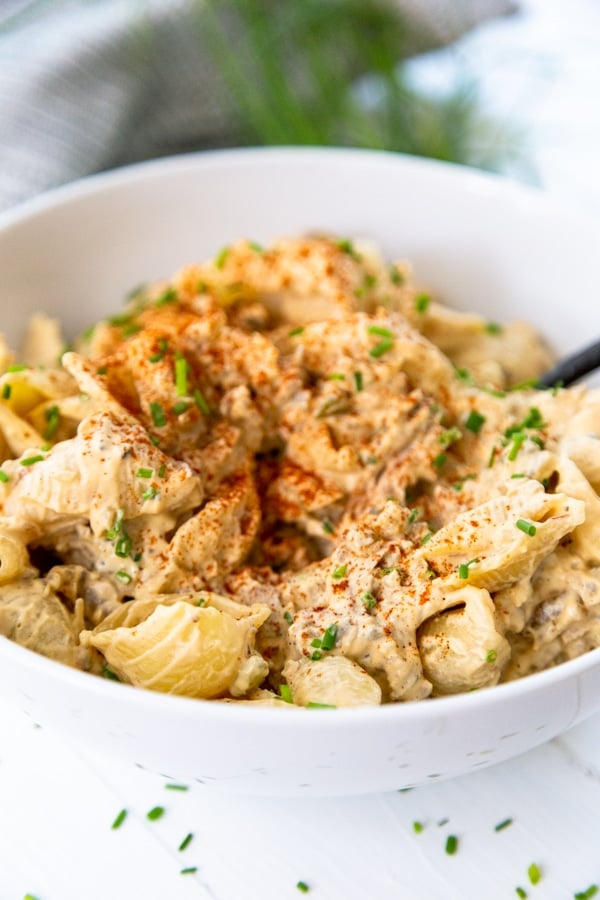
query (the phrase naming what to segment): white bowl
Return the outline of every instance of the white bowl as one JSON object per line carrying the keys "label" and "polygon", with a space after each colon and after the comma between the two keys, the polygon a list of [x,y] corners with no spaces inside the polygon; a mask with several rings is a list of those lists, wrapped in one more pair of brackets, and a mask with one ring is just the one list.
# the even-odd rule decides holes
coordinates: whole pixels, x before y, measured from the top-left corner
{"label": "white bowl", "polygon": [[[500,322],[517,315],[534,321],[558,350],[569,351],[597,334],[599,322],[596,288],[600,233],[581,218],[556,207],[545,195],[465,169],[382,153],[347,150],[275,149],[216,152],[164,160],[90,178],[42,197],[0,217],[0,297],[3,313],[2,329],[11,341],[18,340],[27,317],[40,308],[60,317],[74,333],[115,308],[134,284],[169,275],[183,264],[208,257],[235,238],[267,239],[314,230],[374,238],[388,256],[412,259],[418,276],[451,304],[477,310]],[[139,690],[72,670],[0,639],[0,692],[40,722],[87,746],[176,779],[197,780],[224,790],[262,794],[350,794],[389,790],[450,777],[509,758],[548,740],[600,708],[600,649],[543,673],[476,693],[383,707],[292,712],[183,699]]]}

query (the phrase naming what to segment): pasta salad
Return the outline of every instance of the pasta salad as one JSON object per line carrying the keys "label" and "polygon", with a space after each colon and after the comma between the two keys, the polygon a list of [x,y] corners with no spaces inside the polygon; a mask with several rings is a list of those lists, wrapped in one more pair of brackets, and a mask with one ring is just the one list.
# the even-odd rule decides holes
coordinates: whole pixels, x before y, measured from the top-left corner
{"label": "pasta salad", "polygon": [[278,241],[267,247],[241,239],[202,264],[188,265],[171,279],[133,291],[121,312],[90,327],[65,351],[59,323],[42,314],[33,317],[20,355],[0,342],[0,634],[54,660],[135,686],[202,699],[279,706],[348,706],[417,700],[489,687],[554,665],[600,646],[600,391],[583,388],[536,390],[535,380],[553,358],[530,324],[500,324],[447,308],[416,284],[409,263],[384,261],[369,243],[318,235]]}

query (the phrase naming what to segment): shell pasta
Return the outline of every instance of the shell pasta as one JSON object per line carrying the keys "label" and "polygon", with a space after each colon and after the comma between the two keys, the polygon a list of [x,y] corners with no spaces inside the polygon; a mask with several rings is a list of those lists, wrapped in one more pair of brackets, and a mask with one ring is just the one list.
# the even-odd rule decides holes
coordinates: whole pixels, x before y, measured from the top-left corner
{"label": "shell pasta", "polygon": [[241,239],[208,260],[133,293],[122,312],[89,327],[66,352],[58,323],[42,314],[33,318],[20,355],[0,342],[0,634],[57,661],[142,688],[196,698],[279,707],[354,706],[416,700],[485,688],[561,663],[600,645],[600,392],[583,387],[537,391],[534,379],[551,364],[552,355],[530,324],[498,323],[447,308],[414,280],[409,263],[384,261],[370,243],[324,235],[277,241],[267,248]]}

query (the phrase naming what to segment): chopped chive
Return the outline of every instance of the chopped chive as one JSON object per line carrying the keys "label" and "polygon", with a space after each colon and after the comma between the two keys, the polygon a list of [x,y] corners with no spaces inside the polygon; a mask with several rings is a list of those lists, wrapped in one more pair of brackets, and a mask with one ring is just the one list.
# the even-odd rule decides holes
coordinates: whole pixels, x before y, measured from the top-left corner
{"label": "chopped chive", "polygon": [[3,387],[2,395],[3,399],[7,399],[6,400],[10,399],[12,391],[12,387],[10,384],[6,383]]}
{"label": "chopped chive", "polygon": [[597,894],[599,889],[597,884],[591,884],[588,888],[583,891],[576,892],[574,895],[574,900],[588,900],[593,897]]}
{"label": "chopped chive", "polygon": [[334,533],[334,528],[332,524],[328,521],[327,520],[322,523],[322,526],[323,530],[326,534],[330,534],[330,535]]}
{"label": "chopped chive", "polygon": [[166,464],[162,464],[158,470],[158,477],[162,479],[164,479],[166,472],[167,469]]}
{"label": "chopped chive", "polygon": [[342,373],[339,373],[335,372],[337,373],[332,373],[328,375],[328,379],[334,381],[341,381],[345,380],[346,376]]}
{"label": "chopped chive", "polygon": [[164,410],[161,404],[157,402],[150,402],[149,406],[150,412],[152,419],[154,425],[158,427],[162,427],[166,425],[166,419],[165,415]]}
{"label": "chopped chive", "polygon": [[523,444],[527,438],[526,434],[522,432],[514,434],[512,439],[512,443],[511,448],[508,454],[508,461],[515,461]]}
{"label": "chopped chive", "polygon": [[130,584],[132,582],[132,578],[125,570],[120,570],[115,573],[115,577],[121,581],[126,584]]}
{"label": "chopped chive", "polygon": [[122,809],[118,814],[114,820],[111,826],[111,830],[116,830],[121,827],[127,816],[127,809]]}
{"label": "chopped chive", "polygon": [[481,429],[487,418],[476,410],[471,410],[465,422],[465,427],[476,435]]}
{"label": "chopped chive", "polygon": [[458,570],[459,578],[464,579],[468,579],[469,575],[469,567],[478,562],[479,562],[479,558],[475,558],[471,560],[458,566]]}
{"label": "chopped chive", "polygon": [[206,605],[206,598],[202,597],[199,597],[195,605],[198,607],[202,607]]}
{"label": "chopped chive", "polygon": [[526,534],[531,537],[535,535],[537,530],[536,526],[531,522],[527,520],[520,518],[515,523],[517,528]]}
{"label": "chopped chive", "polygon": [[204,396],[200,390],[196,389],[193,394],[194,401],[196,405],[205,416],[210,416],[211,412],[210,408]]}
{"label": "chopped chive", "polygon": [[373,358],[379,358],[391,349],[394,345],[394,341],[391,339],[383,339],[369,350],[369,355]]}
{"label": "chopped chive", "polygon": [[491,649],[487,651],[485,659],[486,659],[486,663],[491,664],[493,664],[497,659],[497,652],[495,649]]}
{"label": "chopped chive", "polygon": [[532,378],[511,386],[509,391],[522,391],[530,389],[536,389],[539,385],[539,378]]}
{"label": "chopped chive", "polygon": [[317,661],[321,659],[322,657],[322,653],[321,651],[317,649],[318,650],[314,650],[310,657],[312,661]]}
{"label": "chopped chive", "polygon": [[181,852],[187,848],[193,839],[194,835],[190,831],[184,838],[181,842],[177,850]]}
{"label": "chopped chive", "polygon": [[164,786],[166,790],[167,789],[176,791],[185,792],[189,790],[189,786],[187,785],[178,783],[166,782]]}
{"label": "chopped chive", "polygon": [[486,323],[485,328],[486,332],[491,335],[498,335],[502,333],[503,329],[501,325],[495,322],[491,321]]}
{"label": "chopped chive", "polygon": [[421,541],[421,545],[423,545],[427,543],[433,536],[433,532],[430,531],[425,535]]}
{"label": "chopped chive", "polygon": [[5,472],[1,470],[0,471],[0,482],[5,483],[9,482],[10,478],[10,476]]}
{"label": "chopped chive", "polygon": [[175,360],[175,379],[176,395],[180,397],[188,395],[188,380],[189,364],[185,357],[181,356],[177,356]]}
{"label": "chopped chive", "polygon": [[119,508],[116,513],[114,523],[111,529],[107,530],[106,535],[106,539],[113,539],[117,537],[121,532],[123,528],[124,512],[124,508]]}
{"label": "chopped chive", "polygon": [[164,357],[166,353],[168,348],[168,344],[166,338],[159,338],[157,341],[158,351],[149,357],[149,362],[154,363],[161,361]]}
{"label": "chopped chive", "polygon": [[108,372],[108,367],[105,365],[98,367],[96,371],[98,375],[102,376],[107,374]]}
{"label": "chopped chive", "polygon": [[454,855],[458,848],[458,840],[457,836],[453,835],[448,835],[445,846],[445,852],[449,855]]}
{"label": "chopped chive", "polygon": [[527,893],[522,887],[518,886],[514,889],[517,895],[521,900],[525,900],[526,897],[527,899]]}
{"label": "chopped chive", "polygon": [[518,479],[527,477],[525,473],[514,473],[509,476],[513,479]]}
{"label": "chopped chive", "polygon": [[140,551],[137,552],[131,555],[132,560],[136,563],[138,563],[142,558],[143,553]]}
{"label": "chopped chive", "polygon": [[316,418],[325,418],[329,416],[340,415],[347,414],[350,410],[350,404],[347,397],[333,397],[327,400],[316,414]]}
{"label": "chopped chive", "polygon": [[313,709],[335,709],[338,708],[334,705],[315,702],[310,701],[307,704],[306,708]]}
{"label": "chopped chive", "polygon": [[121,558],[126,558],[130,555],[132,547],[132,541],[130,536],[124,530],[117,539],[115,546],[115,555]]}
{"label": "chopped chive", "polygon": [[180,401],[172,407],[172,412],[175,416],[179,416],[183,414],[190,408],[190,404],[185,401]]}
{"label": "chopped chive", "polygon": [[536,863],[531,863],[528,869],[528,876],[530,881],[532,885],[538,884],[541,879],[542,875],[541,871],[539,867]]}
{"label": "chopped chive", "polygon": [[424,828],[423,824],[419,821],[414,821],[413,824],[413,831],[418,834],[423,832]]}
{"label": "chopped chive", "polygon": [[163,816],[165,812],[165,808],[161,806],[155,806],[146,814],[146,818],[151,821],[155,821],[159,819]]}
{"label": "chopped chive", "polygon": [[341,239],[336,242],[336,246],[341,250],[352,258],[356,261],[360,261],[362,257],[355,249],[353,243],[348,239]]}
{"label": "chopped chive", "polygon": [[250,239],[247,243],[249,248],[256,253],[260,254],[264,252],[264,247],[259,243],[255,241],[250,241]]}
{"label": "chopped chive", "polygon": [[281,683],[279,686],[279,692],[282,699],[286,702],[291,704],[293,701],[292,693],[290,685]]}
{"label": "chopped chive", "polygon": [[432,463],[434,467],[438,469],[442,467],[446,463],[447,459],[447,454],[444,452],[442,452],[433,459]]}
{"label": "chopped chive", "polygon": [[390,279],[394,285],[399,286],[403,284],[405,280],[403,273],[398,270],[396,266],[392,266],[389,271],[389,275]]}
{"label": "chopped chive", "polygon": [[150,468],[139,468],[136,473],[136,477],[146,479],[153,478],[154,470]]}
{"label": "chopped chive", "polygon": [[311,641],[311,646],[314,648],[321,648],[322,644],[322,643],[321,639],[317,638],[316,638]]}
{"label": "chopped chive", "polygon": [[151,433],[148,433],[148,437],[151,443],[157,448],[160,444],[160,439],[158,436]]}
{"label": "chopped chive", "polygon": [[199,869],[195,866],[191,866],[193,867],[187,867],[183,868],[180,870],[180,874],[184,875],[188,874],[192,874],[196,873]]}
{"label": "chopped chive", "polygon": [[338,631],[338,625],[334,623],[327,628],[324,633],[321,642],[321,646],[323,650],[328,651],[334,648],[337,641]]}
{"label": "chopped chive", "polygon": [[363,391],[363,376],[361,371],[355,371],[354,374],[354,379],[356,391],[359,392]]}
{"label": "chopped chive", "polygon": [[442,446],[447,447],[454,443],[462,438],[462,432],[455,426],[441,433],[439,437],[439,442]]}
{"label": "chopped chive", "polygon": [[20,372],[28,369],[28,366],[24,364],[14,364],[7,367],[5,371],[8,373]]}
{"label": "chopped chive", "polygon": [[143,501],[148,501],[156,498],[159,492],[157,488],[152,486],[143,491],[141,496]]}
{"label": "chopped chive", "polygon": [[297,890],[298,890],[303,893],[305,893],[309,892],[310,888],[308,884],[306,882],[302,881],[298,881],[296,885]]}
{"label": "chopped chive", "polygon": [[40,461],[43,461],[44,457],[40,455],[34,455],[36,456],[31,456],[20,460],[20,466],[31,466]]}
{"label": "chopped chive", "polygon": [[430,304],[431,300],[430,294],[422,293],[415,298],[415,309],[417,312],[422,314],[426,312]]}
{"label": "chopped chive", "polygon": [[472,383],[472,378],[471,374],[467,369],[455,367],[455,373],[457,378],[465,383],[470,384]]}
{"label": "chopped chive", "polygon": [[107,664],[104,664],[101,669],[101,673],[102,677],[106,678],[106,679],[118,682],[121,680],[117,674],[117,673],[112,670]]}
{"label": "chopped chive", "polygon": [[232,249],[228,246],[225,246],[219,251],[214,260],[214,264],[215,268],[219,269],[223,268]]}
{"label": "chopped chive", "polygon": [[175,289],[170,287],[163,291],[155,301],[155,306],[160,307],[167,305],[177,300],[177,293]]}
{"label": "chopped chive", "polygon": [[372,593],[367,591],[363,593],[361,597],[361,601],[364,606],[368,610],[372,609],[376,607],[377,603],[376,599]]}
{"label": "chopped chive", "polygon": [[285,610],[283,614],[283,616],[288,625],[292,625],[293,623],[293,617],[291,613],[287,610]]}
{"label": "chopped chive", "polygon": [[501,831],[513,824],[513,818],[507,818],[495,825],[494,830],[497,832]]}
{"label": "chopped chive", "polygon": [[288,332],[288,337],[292,337],[297,336],[303,333],[305,329],[304,328],[303,326],[299,326],[292,329]]}
{"label": "chopped chive", "polygon": [[347,565],[345,564],[338,567],[332,572],[332,578],[335,580],[340,580],[346,577],[347,571]]}
{"label": "chopped chive", "polygon": [[367,328],[368,333],[374,335],[390,339],[394,339],[394,333],[390,329],[380,326],[372,325]]}
{"label": "chopped chive", "polygon": [[412,525],[416,520],[420,514],[420,509],[416,508],[411,509],[410,513],[407,520],[407,524]]}
{"label": "chopped chive", "polygon": [[136,322],[132,322],[123,327],[121,331],[121,337],[126,338],[138,333],[142,330],[142,325]]}

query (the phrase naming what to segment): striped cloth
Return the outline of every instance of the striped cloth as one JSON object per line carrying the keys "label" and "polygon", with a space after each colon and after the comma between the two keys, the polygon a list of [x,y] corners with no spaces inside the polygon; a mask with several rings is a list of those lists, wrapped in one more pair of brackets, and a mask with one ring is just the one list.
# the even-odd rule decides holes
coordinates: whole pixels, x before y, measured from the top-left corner
{"label": "striped cloth", "polygon": [[[0,210],[51,187],[97,171],[138,160],[194,149],[235,144],[235,116],[225,88],[200,38],[202,3],[197,0],[0,0]],[[419,27],[420,34],[429,33],[429,44],[453,38],[480,19],[510,10],[510,0],[433,0],[402,0]],[[452,15],[442,15],[443,8],[454,10]]]}

